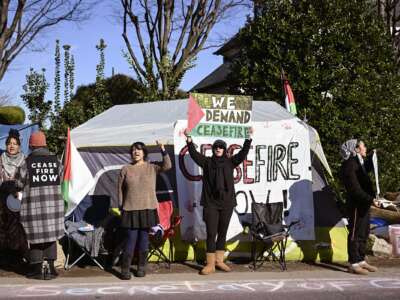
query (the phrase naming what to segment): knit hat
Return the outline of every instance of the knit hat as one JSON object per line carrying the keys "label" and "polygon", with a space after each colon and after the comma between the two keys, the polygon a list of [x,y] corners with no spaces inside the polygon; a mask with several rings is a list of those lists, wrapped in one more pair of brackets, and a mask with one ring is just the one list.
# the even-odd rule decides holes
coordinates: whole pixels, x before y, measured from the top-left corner
{"label": "knit hat", "polygon": [[46,138],[45,134],[41,131],[37,131],[33,133],[32,133],[29,140],[29,146],[32,147],[44,147],[47,145],[46,142]]}
{"label": "knit hat", "polygon": [[212,148],[214,149],[218,147],[221,148],[225,150],[227,149],[227,145],[225,141],[221,140],[216,140],[213,144]]}

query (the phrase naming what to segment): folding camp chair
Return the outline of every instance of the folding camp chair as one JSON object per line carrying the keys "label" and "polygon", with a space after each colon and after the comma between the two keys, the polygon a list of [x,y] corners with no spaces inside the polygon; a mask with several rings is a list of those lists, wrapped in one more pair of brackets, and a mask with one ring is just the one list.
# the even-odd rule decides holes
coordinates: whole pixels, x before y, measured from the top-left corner
{"label": "folding camp chair", "polygon": [[[100,196],[94,196],[90,198],[86,198],[82,201],[77,209],[70,215],[69,220],[66,220],[64,230],[65,235],[66,257],[64,267],[65,270],[70,270],[75,265],[86,257],[90,259],[94,263],[101,269],[104,270],[104,266],[99,259],[100,255],[107,254],[107,253],[103,246],[104,236],[105,231],[96,231],[97,226],[91,231],[73,230],[73,232],[69,231],[66,225],[69,224],[76,224],[81,221],[93,224],[104,229],[105,226],[110,220],[111,215],[108,214],[109,198]],[[100,237],[100,245],[98,255],[95,256],[80,243],[76,239],[77,236],[83,239],[92,239],[92,243],[94,243],[95,239]],[[75,256],[78,251],[80,253]]]}
{"label": "folding camp chair", "polygon": [[[66,229],[64,229],[65,237],[67,241],[67,253],[65,261],[64,268],[65,270],[69,270],[85,257],[89,257],[91,261],[95,263],[100,269],[104,270],[104,268],[97,258],[98,257],[93,257],[90,252],[76,242],[72,235],[70,235]],[[71,263],[70,262],[70,261],[72,254],[78,249],[81,253],[82,254]]]}
{"label": "folding camp chair", "polygon": [[[159,202],[158,213],[160,221],[160,226],[163,231],[161,232],[159,231],[154,234],[150,235],[150,247],[148,257],[149,260],[153,255],[157,257],[157,263],[163,262],[166,263],[169,269],[173,258],[173,250],[174,250],[172,238],[176,235],[176,229],[179,225],[181,223],[182,217],[180,216],[173,217],[173,202],[170,200]],[[168,254],[164,254],[164,247],[167,240],[169,240],[169,250]]]}
{"label": "folding camp chair", "polygon": [[[267,261],[275,261],[279,263],[282,271],[287,270],[286,263],[285,253],[288,237],[290,232],[290,228],[299,222],[292,222],[289,226],[283,225],[283,203],[260,203],[252,202],[252,223],[250,229],[250,234],[252,243],[251,247],[252,267],[255,270],[262,266]],[[257,251],[257,244],[261,244],[261,248],[258,246],[259,251]]]}

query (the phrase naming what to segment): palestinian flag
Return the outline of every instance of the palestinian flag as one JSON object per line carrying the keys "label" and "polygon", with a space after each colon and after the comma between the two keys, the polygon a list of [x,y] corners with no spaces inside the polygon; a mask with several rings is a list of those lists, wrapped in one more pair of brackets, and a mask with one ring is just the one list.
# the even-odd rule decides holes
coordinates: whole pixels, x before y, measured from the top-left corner
{"label": "palestinian flag", "polygon": [[67,140],[64,157],[64,174],[62,184],[62,194],[64,199],[65,205],[66,216],[70,214],[78,205],[80,202],[88,193],[91,190],[95,183],[94,179],[89,169],[73,143],[70,136],[70,129],[68,128]]}
{"label": "palestinian flag", "polygon": [[189,132],[197,126],[197,125],[204,116],[205,114],[203,111],[201,107],[197,102],[192,95],[189,95],[188,110],[188,117],[187,115],[188,122],[188,126],[187,128]]}
{"label": "palestinian flag", "polygon": [[289,81],[286,77],[284,73],[285,72],[282,72],[283,90],[284,88],[285,97],[285,101],[286,109],[291,113],[294,115],[297,115],[297,111],[296,106],[294,95],[290,86]]}

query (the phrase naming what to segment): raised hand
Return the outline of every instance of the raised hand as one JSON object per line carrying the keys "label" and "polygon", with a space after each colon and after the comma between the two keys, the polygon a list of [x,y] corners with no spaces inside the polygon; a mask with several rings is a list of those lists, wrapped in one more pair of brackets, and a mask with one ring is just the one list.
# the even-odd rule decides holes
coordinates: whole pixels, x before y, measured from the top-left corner
{"label": "raised hand", "polygon": [[184,133],[185,137],[186,137],[186,141],[189,143],[193,142],[192,141],[192,138],[191,137],[188,129],[186,128],[183,133]]}
{"label": "raised hand", "polygon": [[159,146],[162,151],[166,151],[165,150],[164,144],[157,140],[156,139],[156,144]]}
{"label": "raised hand", "polygon": [[254,127],[249,127],[248,130],[249,137],[252,138],[253,135],[255,130],[254,131]]}

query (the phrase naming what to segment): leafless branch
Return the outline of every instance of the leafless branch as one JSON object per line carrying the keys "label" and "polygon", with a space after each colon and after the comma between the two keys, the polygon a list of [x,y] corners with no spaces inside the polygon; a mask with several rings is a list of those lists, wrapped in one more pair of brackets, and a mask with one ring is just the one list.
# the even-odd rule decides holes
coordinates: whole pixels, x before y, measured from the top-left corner
{"label": "leafless branch", "polygon": [[10,105],[12,104],[12,98],[9,93],[3,90],[0,90],[0,107]]}
{"label": "leafless branch", "polygon": [[94,0],[0,0],[0,81],[2,80],[9,66],[16,57],[33,42],[38,35],[46,29],[53,27],[62,22],[77,22],[87,19],[91,8],[95,2]]}
{"label": "leafless branch", "polygon": [[400,0],[377,0],[376,5],[377,13],[382,17],[388,33],[390,33],[392,41],[392,46],[396,54],[395,61],[399,66],[400,62],[400,20]]}
{"label": "leafless branch", "polygon": [[[150,80],[155,88],[161,88],[163,97],[170,97],[176,92],[185,72],[190,68],[193,61],[201,50],[210,47],[207,43],[210,33],[216,24],[236,8],[244,6],[248,9],[250,0],[159,0],[155,1],[141,0],[120,0],[123,13],[123,36],[131,61],[139,79],[145,81]],[[140,51],[140,60],[132,46],[132,41],[136,42]]]}

